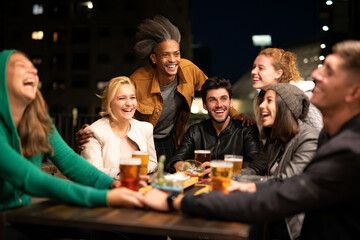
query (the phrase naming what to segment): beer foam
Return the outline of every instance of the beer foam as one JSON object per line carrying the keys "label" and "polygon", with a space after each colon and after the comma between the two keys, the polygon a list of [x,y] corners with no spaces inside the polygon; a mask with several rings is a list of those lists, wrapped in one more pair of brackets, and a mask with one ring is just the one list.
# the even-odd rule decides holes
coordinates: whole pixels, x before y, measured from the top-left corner
{"label": "beer foam", "polygon": [[211,154],[211,151],[209,150],[194,150],[194,153],[200,153],[207,154]]}
{"label": "beer foam", "polygon": [[237,161],[235,162],[243,161],[243,156],[241,155],[224,155],[224,160],[227,161],[235,161],[233,162]]}
{"label": "beer foam", "polygon": [[214,160],[210,162],[210,166],[213,167],[217,168],[218,167],[227,168],[231,168],[233,167],[233,163],[231,162],[224,161],[220,160],[219,162],[219,160],[215,160],[214,162]]}
{"label": "beer foam", "polygon": [[140,165],[141,163],[141,158],[120,158],[120,165]]}
{"label": "beer foam", "polygon": [[135,151],[131,154],[136,155],[148,155],[148,152],[140,151]]}

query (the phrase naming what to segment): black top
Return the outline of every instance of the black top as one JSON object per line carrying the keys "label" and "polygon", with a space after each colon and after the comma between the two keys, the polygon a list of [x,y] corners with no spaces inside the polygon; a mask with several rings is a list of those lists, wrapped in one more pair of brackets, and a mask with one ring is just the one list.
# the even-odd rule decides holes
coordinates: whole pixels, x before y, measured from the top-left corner
{"label": "black top", "polygon": [[208,119],[196,124],[194,124],[187,130],[179,147],[176,151],[173,157],[165,162],[165,170],[169,172],[174,172],[175,170],[173,166],[175,162],[190,159],[194,159],[194,150],[211,150],[211,159],[224,159],[224,154],[243,155],[244,157],[244,162],[252,162],[256,157],[259,151],[259,136],[257,128],[255,125],[251,126],[242,126],[242,121],[230,119],[230,121],[228,125],[218,136],[215,129],[212,124],[211,119]]}

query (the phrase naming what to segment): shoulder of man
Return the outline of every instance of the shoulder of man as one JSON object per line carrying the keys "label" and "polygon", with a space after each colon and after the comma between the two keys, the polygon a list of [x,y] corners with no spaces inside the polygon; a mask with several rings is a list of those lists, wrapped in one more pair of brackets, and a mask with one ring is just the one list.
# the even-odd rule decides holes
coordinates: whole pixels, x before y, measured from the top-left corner
{"label": "shoulder of man", "polygon": [[194,63],[187,59],[183,58],[182,58],[180,62],[180,68],[194,67],[198,68]]}
{"label": "shoulder of man", "polygon": [[136,82],[151,79],[152,81],[155,72],[154,68],[148,64],[147,64],[144,66],[139,68],[132,73],[129,78],[134,82]]}

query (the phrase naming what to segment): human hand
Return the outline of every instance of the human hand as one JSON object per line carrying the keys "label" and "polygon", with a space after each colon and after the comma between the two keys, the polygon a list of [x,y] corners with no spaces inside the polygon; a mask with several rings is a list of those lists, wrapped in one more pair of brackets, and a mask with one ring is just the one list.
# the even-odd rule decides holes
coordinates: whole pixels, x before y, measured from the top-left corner
{"label": "human hand", "polygon": [[179,161],[175,163],[173,167],[174,167],[176,172],[179,172],[183,170],[183,165],[184,161]]}
{"label": "human hand", "polygon": [[118,188],[121,187],[121,182],[118,180],[116,180],[112,182],[110,186],[110,189]]}
{"label": "human hand", "polygon": [[107,196],[108,205],[116,207],[122,206],[125,207],[142,207],[145,205],[140,200],[142,197],[142,193],[137,191],[134,191],[130,189],[123,187],[118,187],[120,188],[115,188],[108,191]]}
{"label": "human hand", "polygon": [[210,162],[204,162],[204,164],[203,162],[201,166],[204,170],[204,176],[209,176],[211,175],[211,171]]}
{"label": "human hand", "polygon": [[88,131],[83,130],[90,125],[86,124],[84,124],[80,130],[75,134],[75,137],[77,145],[80,150],[84,150],[84,146],[83,145],[88,142],[89,142],[89,140],[92,136],[92,134]]}
{"label": "human hand", "polygon": [[147,182],[149,181],[150,177],[149,175],[140,175],[140,179],[139,183],[140,187],[146,187],[148,186]]}
{"label": "human hand", "polygon": [[242,126],[249,126],[254,124],[254,120],[251,117],[244,113],[243,113],[236,115],[232,117],[235,120],[241,120],[242,122]]}
{"label": "human hand", "polygon": [[231,183],[229,187],[228,186],[228,191],[230,192],[237,191],[248,192],[253,193],[251,192],[256,192],[256,187],[255,183],[243,183],[232,180],[231,179]]}
{"label": "human hand", "polygon": [[[168,194],[165,192],[155,188],[147,192],[146,194],[139,198],[142,202],[145,205],[155,210],[160,211],[169,211],[169,207],[167,201]],[[180,210],[181,201],[183,197],[182,193],[181,195],[177,196],[173,202],[173,206],[176,210]]]}

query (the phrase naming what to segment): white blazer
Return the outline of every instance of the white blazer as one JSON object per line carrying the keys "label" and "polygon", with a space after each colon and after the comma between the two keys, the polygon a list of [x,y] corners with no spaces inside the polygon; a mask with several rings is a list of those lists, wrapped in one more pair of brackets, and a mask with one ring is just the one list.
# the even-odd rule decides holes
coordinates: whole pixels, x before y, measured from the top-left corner
{"label": "white blazer", "polygon": [[[116,179],[119,172],[119,160],[122,156],[120,149],[120,138],[112,131],[108,117],[105,117],[98,120],[85,129],[90,131],[93,136],[88,143],[84,144],[85,149],[81,152],[81,156],[100,170],[112,177]],[[157,161],[153,135],[153,125],[147,122],[139,121],[131,118],[130,123],[131,127],[127,135],[132,141],[136,143],[141,151],[145,151],[149,153],[148,173],[156,172],[157,168]]]}

